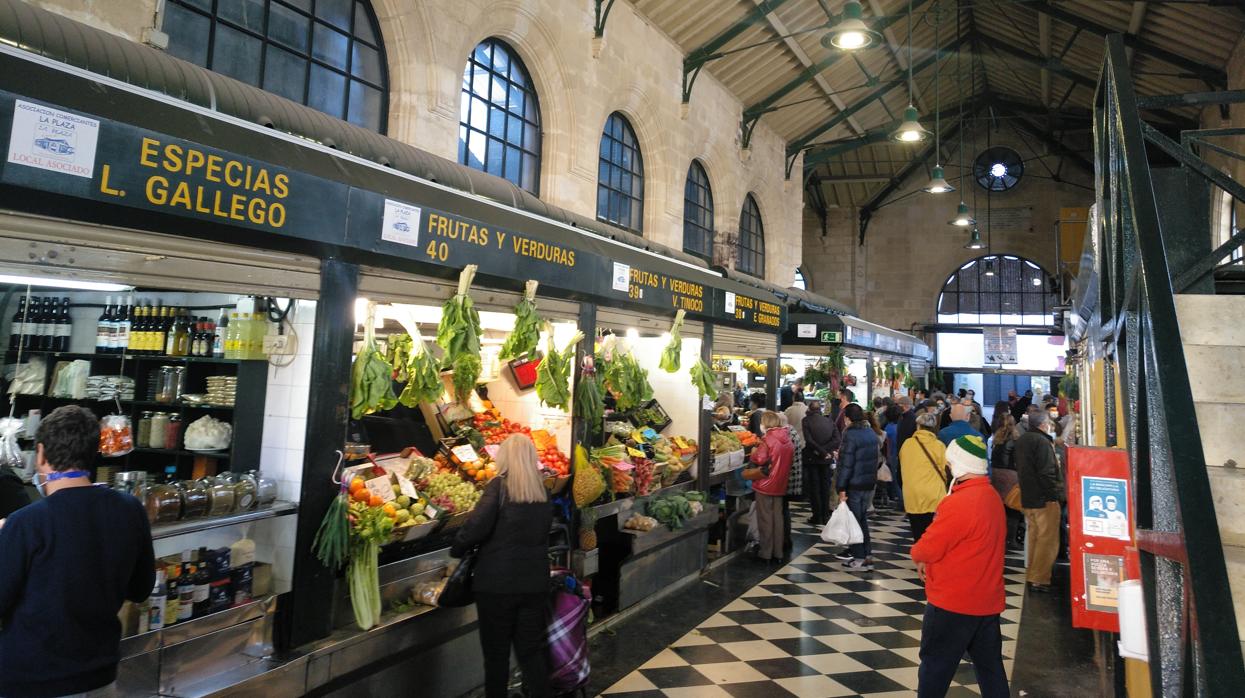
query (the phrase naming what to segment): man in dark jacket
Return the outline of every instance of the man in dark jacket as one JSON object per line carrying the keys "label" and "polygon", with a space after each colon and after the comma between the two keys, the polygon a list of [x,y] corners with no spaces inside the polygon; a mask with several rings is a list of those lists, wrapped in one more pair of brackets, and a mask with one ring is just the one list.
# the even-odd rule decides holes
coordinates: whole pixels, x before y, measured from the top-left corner
{"label": "man in dark jacket", "polygon": [[1033,400],[1033,394],[1031,390],[1024,392],[1024,396],[1020,398],[1012,404],[1011,411],[1013,418],[1019,423],[1022,417],[1027,411]]}
{"label": "man in dark jacket", "polygon": [[1049,591],[1053,564],[1059,551],[1061,520],[1061,502],[1065,497],[1063,478],[1057,460],[1054,448],[1051,423],[1045,413],[1038,411],[1030,415],[1030,429],[1020,436],[1016,443],[1014,458],[1030,542],[1030,558],[1025,577],[1034,591]]}
{"label": "man in dark jacket", "polygon": [[155,563],[147,514],[135,497],[91,484],[89,469],[95,461],[99,444],[99,424],[91,412],[77,405],[58,407],[42,421],[36,433],[36,484],[45,497],[11,514],[0,531],[0,669],[0,696],[63,696],[113,690],[120,656],[121,624],[117,614],[126,600],[138,603],[147,598],[155,584]]}
{"label": "man in dark jacket", "polygon": [[844,434],[836,477],[841,500],[847,503],[863,532],[863,542],[851,546],[852,559],[843,563],[844,568],[851,571],[873,571],[869,559],[871,548],[867,512],[876,485],[879,466],[879,440],[872,428],[865,420],[864,410],[853,402],[843,409],[850,426]]}
{"label": "man in dark jacket", "polygon": [[811,524],[822,527],[828,520],[830,498],[829,485],[833,454],[839,449],[841,442],[841,435],[832,419],[823,413],[821,400],[814,400],[808,403],[807,413],[801,426],[805,444],[802,462],[807,494],[812,512]]}

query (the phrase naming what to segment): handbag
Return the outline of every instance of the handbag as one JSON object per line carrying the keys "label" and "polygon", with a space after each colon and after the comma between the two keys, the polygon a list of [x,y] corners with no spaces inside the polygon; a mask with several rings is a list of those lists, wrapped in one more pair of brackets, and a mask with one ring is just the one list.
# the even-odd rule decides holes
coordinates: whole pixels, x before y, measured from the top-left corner
{"label": "handbag", "polygon": [[768,463],[767,465],[751,467],[742,470],[741,475],[745,480],[761,480],[768,477]]}
{"label": "handbag", "polygon": [[1017,511],[1022,511],[1020,486],[1017,484],[1010,489],[1004,499],[1004,503],[1006,507]]}
{"label": "handbag", "polygon": [[467,606],[474,602],[474,597],[472,581],[479,550],[478,545],[466,552],[455,570],[446,581],[437,599],[437,605],[441,607],[454,608]]}
{"label": "handbag", "polygon": [[943,468],[940,467],[924,445],[919,440],[915,440],[915,435],[913,438],[921,448],[928,459],[931,465],[939,475],[945,486],[949,488],[951,484],[951,479],[948,472]]}
{"label": "handbag", "polygon": [[893,475],[888,465],[884,463],[879,468],[877,472],[876,481],[884,483],[888,483],[893,481]]}

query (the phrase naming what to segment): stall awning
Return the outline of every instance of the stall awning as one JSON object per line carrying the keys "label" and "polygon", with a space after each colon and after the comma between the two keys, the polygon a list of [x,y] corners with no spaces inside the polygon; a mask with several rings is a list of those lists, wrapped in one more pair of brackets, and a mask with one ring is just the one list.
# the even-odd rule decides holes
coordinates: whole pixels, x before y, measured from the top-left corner
{"label": "stall awning", "polygon": [[[745,283],[706,268],[698,259],[546,203],[502,179],[476,171],[143,46],[15,0],[0,1],[0,134],[26,128],[14,112],[67,115],[98,139],[93,167],[83,166],[77,176],[29,165],[0,163],[0,207],[279,249],[290,249],[449,278],[468,263],[480,264],[480,276],[500,287],[519,287],[529,278],[568,297],[671,315],[680,308],[699,318],[775,334],[785,327],[786,303],[763,283]],[[265,186],[229,184],[230,177],[189,170],[191,149],[226,172],[266,172]],[[177,160],[165,156],[169,147],[177,148]]]}
{"label": "stall awning", "polygon": [[806,313],[792,313],[789,317],[789,327],[783,338],[783,349],[814,348],[823,349],[830,346],[840,346],[897,355],[910,358],[927,360],[933,354],[928,346],[915,336],[872,323],[847,315],[833,315]]}

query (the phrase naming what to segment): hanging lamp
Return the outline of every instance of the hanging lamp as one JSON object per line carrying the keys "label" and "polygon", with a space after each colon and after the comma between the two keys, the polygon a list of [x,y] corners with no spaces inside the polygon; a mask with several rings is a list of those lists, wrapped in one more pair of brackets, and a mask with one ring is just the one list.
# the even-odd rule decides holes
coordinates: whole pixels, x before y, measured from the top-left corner
{"label": "hanging lamp", "polygon": [[995,257],[987,257],[984,262],[984,275],[988,277],[992,277],[996,275],[995,268]]}
{"label": "hanging lamp", "polygon": [[881,35],[869,27],[862,19],[862,6],[858,0],[848,0],[838,21],[827,35],[822,40],[822,44],[828,48],[832,46],[840,50],[851,51],[868,48],[880,42]]}
{"label": "hanging lamp", "polygon": [[957,208],[957,212],[955,218],[948,223],[960,227],[966,227],[975,225],[976,221],[972,216],[969,208],[965,202],[961,201]]}
{"label": "hanging lamp", "polygon": [[974,225],[970,233],[969,242],[963,248],[974,250],[980,249],[984,249],[986,246],[981,237],[979,229]]}
{"label": "hanging lamp", "polygon": [[908,2],[908,67],[909,103],[904,112],[902,121],[891,135],[891,140],[901,143],[911,143],[922,142],[928,138],[929,132],[919,123],[919,114],[914,104],[914,83],[912,58],[913,54],[912,27],[912,0]]}
{"label": "hanging lamp", "polygon": [[[959,162],[959,184],[962,191],[965,168],[964,163],[964,141],[965,123],[963,111],[964,98],[962,89],[958,89],[960,94],[959,107],[959,121],[960,119],[958,156]],[[975,226],[975,222],[967,205],[962,196],[955,217],[947,224],[959,227]],[[962,47],[957,47],[957,80],[962,74],[962,62],[963,52]],[[962,24],[960,18],[960,2],[956,2],[957,36]],[[980,235],[974,227],[974,239],[980,242]],[[975,84],[971,87],[975,88]]]}
{"label": "hanging lamp", "polygon": [[[941,154],[940,145],[940,118],[941,114],[940,91],[940,58],[936,53],[935,60],[935,117],[934,142],[935,164],[932,170],[930,182],[923,189],[926,193],[939,194],[955,191],[955,187],[949,184],[945,178],[944,171],[940,163]],[[940,16],[935,14],[935,50],[940,52]]]}

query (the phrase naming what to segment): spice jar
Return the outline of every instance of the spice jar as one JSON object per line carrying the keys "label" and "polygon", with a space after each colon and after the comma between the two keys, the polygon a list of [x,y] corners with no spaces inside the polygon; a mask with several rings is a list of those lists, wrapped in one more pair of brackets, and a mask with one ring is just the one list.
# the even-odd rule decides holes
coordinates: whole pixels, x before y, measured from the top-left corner
{"label": "spice jar", "polygon": [[170,414],[166,430],[165,443],[165,448],[172,449],[180,448],[181,440],[182,417],[177,414]]}
{"label": "spice jar", "polygon": [[167,404],[172,404],[178,401],[184,391],[185,379],[185,367],[177,366],[164,366],[159,369],[159,373],[155,400],[160,403]]}
{"label": "spice jar", "polygon": [[209,501],[208,516],[217,516],[232,513],[236,510],[237,494],[232,483],[221,477],[214,477],[208,476],[199,480],[207,490]]}
{"label": "spice jar", "polygon": [[182,511],[182,494],[174,482],[176,471],[176,466],[168,466],[166,470],[168,481],[149,485],[144,490],[144,504],[148,514],[149,521],[153,524],[174,522],[180,518]]}
{"label": "spice jar", "polygon": [[152,417],[151,429],[149,443],[149,448],[158,449],[167,449],[166,440],[169,421],[171,414],[164,412],[155,412]]}
{"label": "spice jar", "polygon": [[202,482],[193,480],[184,480],[177,483],[183,499],[183,519],[198,518],[207,515],[210,507],[208,489]]}
{"label": "spice jar", "polygon": [[260,470],[255,470],[250,473],[256,484],[257,489],[256,498],[258,507],[267,507],[277,500],[278,493],[278,485],[276,480],[268,477],[264,476]]}
{"label": "spice jar", "polygon": [[137,435],[136,446],[142,448],[151,448],[151,435],[153,412],[144,410],[141,414],[137,430]]}
{"label": "spice jar", "polygon": [[229,472],[220,476],[232,484],[236,493],[236,510],[241,511],[251,510],[256,505],[257,485],[254,477],[247,473],[239,473]]}
{"label": "spice jar", "polygon": [[113,490],[128,494],[142,499],[144,489],[146,484],[147,476],[146,471],[124,471],[115,474],[113,482]]}

